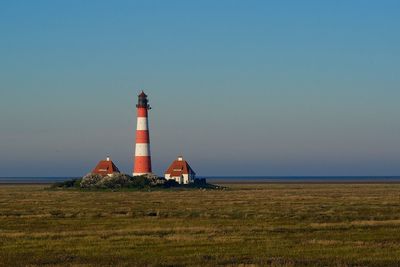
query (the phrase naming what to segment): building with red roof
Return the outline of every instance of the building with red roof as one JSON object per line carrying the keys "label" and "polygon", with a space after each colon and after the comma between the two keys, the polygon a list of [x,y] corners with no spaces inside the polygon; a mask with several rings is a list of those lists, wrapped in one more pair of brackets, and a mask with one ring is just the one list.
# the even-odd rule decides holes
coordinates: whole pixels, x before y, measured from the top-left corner
{"label": "building with red roof", "polygon": [[111,157],[107,157],[106,160],[101,160],[92,171],[92,173],[97,174],[104,176],[109,175],[107,176],[112,176],[114,172],[115,173],[120,173],[119,169],[116,166],[110,158]]}
{"label": "building with red roof", "polygon": [[179,156],[169,167],[165,173],[165,179],[170,180],[174,180],[180,184],[188,184],[194,182],[195,177],[195,173],[188,163],[184,160],[182,156]]}

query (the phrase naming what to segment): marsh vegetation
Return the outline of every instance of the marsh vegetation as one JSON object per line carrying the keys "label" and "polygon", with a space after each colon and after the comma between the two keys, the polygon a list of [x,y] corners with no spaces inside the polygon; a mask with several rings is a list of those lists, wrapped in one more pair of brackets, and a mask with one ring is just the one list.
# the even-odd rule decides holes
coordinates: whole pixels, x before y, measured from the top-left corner
{"label": "marsh vegetation", "polygon": [[0,185],[0,263],[5,266],[30,265],[82,265],[89,266],[112,265],[126,266],[161,265],[200,265],[204,266],[249,264],[269,266],[400,266],[400,184],[377,185],[357,184],[336,185],[322,184],[265,184],[261,185],[230,185],[228,190],[175,190],[144,192],[140,191],[97,192],[73,190],[46,190],[43,185]]}

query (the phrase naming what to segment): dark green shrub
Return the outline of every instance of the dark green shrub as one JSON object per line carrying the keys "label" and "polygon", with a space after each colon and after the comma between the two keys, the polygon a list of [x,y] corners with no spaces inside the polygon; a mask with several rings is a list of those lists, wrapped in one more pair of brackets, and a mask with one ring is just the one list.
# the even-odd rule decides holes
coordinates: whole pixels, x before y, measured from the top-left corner
{"label": "dark green shrub", "polygon": [[131,188],[145,188],[150,187],[151,183],[151,182],[147,177],[143,176],[133,176],[135,177],[130,177],[130,179],[128,185]]}
{"label": "dark green shrub", "polygon": [[168,179],[168,181],[167,179],[163,185],[164,188],[179,187],[180,185],[179,183],[174,180]]}
{"label": "dark green shrub", "polygon": [[202,185],[203,186],[207,185],[206,179],[204,178],[200,178],[202,179],[194,179],[194,185],[199,185],[197,186],[201,185],[200,186]]}
{"label": "dark green shrub", "polygon": [[51,185],[51,188],[64,188],[79,187],[82,179],[71,179],[61,182],[57,182]]}

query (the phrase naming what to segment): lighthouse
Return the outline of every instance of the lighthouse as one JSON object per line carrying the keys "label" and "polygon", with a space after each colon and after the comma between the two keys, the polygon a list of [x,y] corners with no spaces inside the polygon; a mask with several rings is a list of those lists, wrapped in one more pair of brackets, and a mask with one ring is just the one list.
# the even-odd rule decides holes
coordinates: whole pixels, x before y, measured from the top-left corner
{"label": "lighthouse", "polygon": [[151,163],[150,144],[148,124],[148,110],[151,109],[148,103],[147,95],[143,91],[138,95],[137,114],[137,120],[136,137],[135,152],[134,163],[133,176],[143,175],[147,175],[152,173]]}

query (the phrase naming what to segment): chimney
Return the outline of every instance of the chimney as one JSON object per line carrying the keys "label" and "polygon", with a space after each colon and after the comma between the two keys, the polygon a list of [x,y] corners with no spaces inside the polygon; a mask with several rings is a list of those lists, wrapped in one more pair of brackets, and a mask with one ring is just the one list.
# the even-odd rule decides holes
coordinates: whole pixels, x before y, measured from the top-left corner
{"label": "chimney", "polygon": [[183,156],[178,156],[178,161],[183,161]]}
{"label": "chimney", "polygon": [[106,159],[108,161],[110,161],[110,157],[108,155]]}

